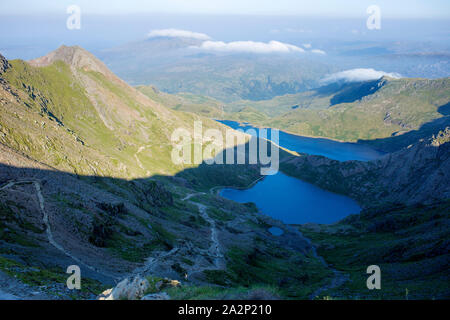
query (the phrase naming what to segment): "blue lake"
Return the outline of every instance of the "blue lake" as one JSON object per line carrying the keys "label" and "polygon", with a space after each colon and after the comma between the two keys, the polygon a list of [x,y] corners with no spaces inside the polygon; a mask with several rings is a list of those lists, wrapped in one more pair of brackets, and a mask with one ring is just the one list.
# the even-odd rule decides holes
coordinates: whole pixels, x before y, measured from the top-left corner
{"label": "blue lake", "polygon": [[[275,175],[268,176],[249,189],[241,190],[227,188],[221,190],[220,195],[228,199],[243,203],[248,202],[254,202],[261,212],[289,224],[299,224],[311,222],[318,223],[333,223],[353,213],[359,213],[361,209],[353,199],[324,190],[316,186],[298,179],[290,177],[280,172]],[[305,153],[324,156],[341,161],[352,160],[368,161],[380,157],[382,153],[367,146],[354,143],[344,143],[332,140],[297,136],[279,131],[279,145],[290,150]],[[219,121],[235,129],[254,129],[258,132],[257,128],[247,125],[241,125],[234,121]]]}
{"label": "blue lake", "polygon": [[[322,155],[332,159],[341,160],[339,161],[356,160],[367,161],[375,159],[383,155],[384,153],[377,151],[369,146],[355,143],[342,142],[321,138],[315,138],[299,136],[280,131],[279,132],[279,144],[280,146],[290,150],[313,155]],[[241,129],[245,131],[249,129],[255,129],[257,134],[259,133],[258,128],[245,124],[240,124],[236,121],[224,120],[220,120],[220,122],[234,129]],[[270,140],[270,136],[271,129],[268,129],[268,139]]]}

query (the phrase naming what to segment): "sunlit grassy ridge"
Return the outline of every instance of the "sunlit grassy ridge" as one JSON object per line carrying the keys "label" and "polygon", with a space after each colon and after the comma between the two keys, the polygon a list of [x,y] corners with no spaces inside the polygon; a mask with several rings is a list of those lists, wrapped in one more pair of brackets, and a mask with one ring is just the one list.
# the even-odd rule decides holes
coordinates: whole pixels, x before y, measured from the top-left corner
{"label": "sunlit grassy ridge", "polygon": [[[442,129],[442,126],[433,124],[433,121],[450,122],[446,108],[450,100],[450,78],[432,80],[407,78],[395,79],[385,77],[378,80],[353,83],[330,84],[310,91],[274,97],[269,100],[254,101],[250,100],[240,100],[220,105],[217,100],[206,97],[199,97],[194,101],[202,101],[200,105],[190,102],[179,102],[179,95],[172,95],[158,91],[150,86],[140,86],[139,90],[151,97],[156,97],[173,108],[200,114],[213,118],[228,119],[243,122],[248,122],[254,125],[277,128],[299,135],[330,138],[349,142],[362,141],[372,144],[378,148],[388,151],[397,150],[417,140],[408,136],[401,137],[403,133],[421,129],[423,125],[430,125],[423,134],[417,134],[419,139]],[[396,141],[392,145],[376,140],[386,138],[397,135]],[[196,96],[188,95],[190,101]]]}
{"label": "sunlit grassy ridge", "polygon": [[424,79],[396,79],[384,78],[379,80],[360,84],[350,84],[339,87],[329,86],[308,92],[284,96],[265,101],[240,101],[227,105],[228,118],[264,126],[277,128],[300,135],[324,137],[347,141],[369,140],[389,137],[392,135],[418,129],[423,125],[446,115],[438,111],[450,101],[450,78],[432,80]]}
{"label": "sunlit grassy ridge", "polygon": [[209,97],[188,93],[168,94],[159,90],[153,86],[146,86],[142,85],[135,88],[155,101],[163,104],[175,110],[190,112],[200,115],[212,118],[219,118],[223,117],[222,108],[224,104],[219,101]]}
{"label": "sunlit grassy ridge", "polygon": [[[54,167],[82,174],[96,174],[117,177],[135,177],[153,174],[173,174],[191,166],[176,165],[171,162],[172,145],[170,139],[172,132],[177,128],[184,128],[192,132],[195,120],[202,121],[204,130],[214,128],[224,131],[225,127],[209,119],[200,117],[189,113],[173,111],[141,94],[110,73],[95,65],[98,62],[89,57],[85,58],[83,49],[79,48],[74,51],[89,61],[83,65],[70,65],[59,59],[36,67],[20,60],[15,60],[2,76],[8,83],[18,99],[4,99],[10,105],[1,116],[1,124],[6,132],[2,137],[3,143],[23,152]],[[59,51],[73,49],[66,47]],[[65,58],[64,53],[58,52]]]}

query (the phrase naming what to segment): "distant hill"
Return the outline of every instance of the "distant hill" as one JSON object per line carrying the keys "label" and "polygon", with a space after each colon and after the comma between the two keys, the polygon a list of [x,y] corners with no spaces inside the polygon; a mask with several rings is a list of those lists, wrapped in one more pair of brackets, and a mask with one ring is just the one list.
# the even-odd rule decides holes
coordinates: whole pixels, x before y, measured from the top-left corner
{"label": "distant hill", "polygon": [[187,93],[169,94],[161,91],[155,87],[150,85],[146,86],[142,85],[140,86],[136,86],[136,89],[155,101],[160,103],[175,110],[189,112],[211,118],[217,119],[223,117],[223,109],[224,103],[209,97]]}
{"label": "distant hill", "polygon": [[221,101],[228,102],[244,99],[253,100],[271,99],[276,96],[301,92],[316,87],[320,78],[329,73],[335,69],[304,54],[270,54],[266,55],[230,53],[203,53],[191,48],[200,42],[195,39],[158,37],[132,43],[111,49],[102,51],[100,56],[110,68],[122,78],[132,85],[154,85],[162,91],[170,93],[188,92],[198,95],[209,96]]}
{"label": "distant hill", "polygon": [[[393,79],[384,77],[379,80],[355,83],[332,84],[310,91],[293,95],[288,95],[261,102],[241,101],[227,105],[228,116],[239,121],[248,121],[252,119],[254,124],[277,128],[301,135],[333,138],[346,141],[362,141],[373,144],[382,149],[389,151],[394,150],[388,146],[388,140],[385,144],[381,139],[399,136],[390,140],[403,140],[402,135],[408,132],[426,130],[423,136],[437,130],[443,129],[448,121],[448,115],[445,110],[450,100],[450,78],[432,80],[424,79]],[[255,108],[255,115],[246,114],[245,118],[239,112],[245,106]],[[398,148],[404,147],[406,142],[397,141]],[[261,116],[261,113],[267,115],[267,119]],[[415,139],[407,139],[411,144]]]}

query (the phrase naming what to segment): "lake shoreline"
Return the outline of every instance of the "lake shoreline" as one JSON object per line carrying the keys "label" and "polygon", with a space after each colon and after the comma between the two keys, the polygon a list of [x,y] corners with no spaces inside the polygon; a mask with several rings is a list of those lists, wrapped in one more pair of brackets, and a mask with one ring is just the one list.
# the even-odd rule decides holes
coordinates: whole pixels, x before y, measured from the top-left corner
{"label": "lake shoreline", "polygon": [[243,187],[233,186],[217,186],[210,188],[210,194],[211,194],[222,197],[220,194],[220,193],[223,189],[227,189],[244,190],[252,188],[255,184],[263,180],[266,176],[262,176],[252,182],[247,186]]}
{"label": "lake shoreline", "polygon": [[[352,214],[359,213],[363,208],[356,200],[346,195],[327,190],[311,183],[290,175],[281,170],[275,175],[262,177],[246,187],[219,187],[215,194],[222,198],[242,203],[254,203],[258,209],[258,213],[266,215],[287,225],[300,225],[309,223],[324,224],[332,224],[337,222]],[[287,185],[288,191],[278,187],[277,181]],[[286,195],[290,193],[295,192],[286,198]],[[225,190],[228,194],[221,194]],[[261,186],[258,182],[262,182]],[[264,195],[262,199],[260,195]]]}
{"label": "lake shoreline", "polygon": [[328,140],[341,143],[370,147],[373,150],[383,154],[389,154],[386,151],[379,149],[373,147],[372,145],[363,143],[356,141],[349,141],[341,140],[336,138],[321,136],[317,136],[300,134],[290,131],[274,127],[269,127],[244,121],[235,120],[229,119],[213,119],[225,125],[222,121],[232,121],[238,123],[242,127],[248,125],[260,129],[273,129],[278,130],[287,134],[302,138],[308,138],[320,140]]}

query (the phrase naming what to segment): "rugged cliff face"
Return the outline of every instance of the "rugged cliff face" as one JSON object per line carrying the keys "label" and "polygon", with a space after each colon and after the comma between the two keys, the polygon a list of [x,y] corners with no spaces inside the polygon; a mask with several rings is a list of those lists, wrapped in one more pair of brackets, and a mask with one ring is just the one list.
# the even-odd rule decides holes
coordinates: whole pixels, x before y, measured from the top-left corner
{"label": "rugged cliff face", "polygon": [[283,170],[292,175],[311,182],[330,190],[348,195],[356,199],[365,207],[370,207],[388,204],[399,203],[407,205],[421,203],[428,204],[450,198],[450,127],[427,139],[422,139],[416,143],[395,153],[389,154],[377,160],[368,162],[354,161],[341,162],[318,156],[307,156],[293,157],[284,161],[281,166]]}

